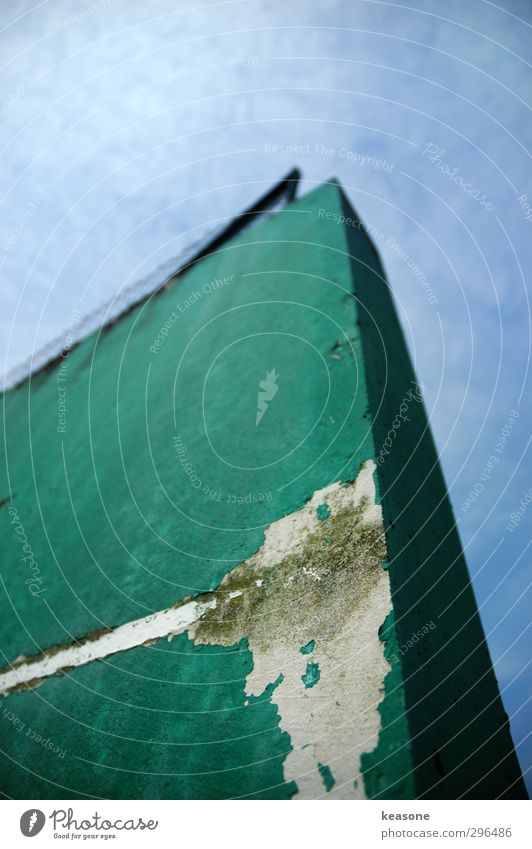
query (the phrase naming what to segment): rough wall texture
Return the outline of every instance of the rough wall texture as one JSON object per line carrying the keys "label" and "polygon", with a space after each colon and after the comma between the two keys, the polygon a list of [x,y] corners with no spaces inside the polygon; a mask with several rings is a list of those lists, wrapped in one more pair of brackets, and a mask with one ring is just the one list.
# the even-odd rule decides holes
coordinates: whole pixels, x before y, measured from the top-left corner
{"label": "rough wall texture", "polygon": [[[378,261],[361,227],[342,224],[341,215],[354,219],[337,184],[327,184],[233,241],[137,308],[4,397],[5,463],[1,471],[2,575],[5,613],[0,621],[0,644],[6,665],[15,662],[21,685],[2,700],[2,792],[14,797],[279,798],[411,798],[417,795],[520,796],[524,791],[420,399],[411,394],[407,418],[387,455],[380,452],[414,378]],[[32,682],[31,657],[41,653],[58,655],[89,634],[95,657]],[[168,626],[168,639],[146,638],[145,620],[158,611],[183,610],[192,598],[207,605],[186,624]],[[134,621],[139,630],[138,647],[97,652],[106,633]],[[424,638],[403,655],[400,646],[431,621]]]}

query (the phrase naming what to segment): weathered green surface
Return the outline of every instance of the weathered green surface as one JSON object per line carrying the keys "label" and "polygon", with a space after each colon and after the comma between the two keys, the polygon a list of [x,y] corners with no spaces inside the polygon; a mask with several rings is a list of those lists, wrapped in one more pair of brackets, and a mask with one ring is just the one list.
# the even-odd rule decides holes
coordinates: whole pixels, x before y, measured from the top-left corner
{"label": "weathered green surface", "polygon": [[[353,481],[365,460],[376,459],[413,376],[377,258],[361,229],[337,223],[339,214],[353,215],[335,183],[324,186],[233,241],[114,325],[81,343],[62,363],[66,381],[57,384],[59,363],[4,396],[6,464],[1,473],[0,500],[13,496],[0,510],[4,598],[0,645],[6,662],[160,610],[188,596],[217,588],[225,574],[259,549],[268,524],[301,508],[314,492],[337,480]],[[283,763],[292,744],[281,730],[275,701],[276,673],[261,697],[246,697],[243,683],[254,661],[237,627],[234,646],[194,645],[185,635],[122,653],[47,681],[36,690],[11,694],[1,706],[68,752],[62,757],[42,747],[4,716],[0,724],[4,752],[0,773],[4,793],[17,797],[101,796],[135,798],[290,797],[297,788],[283,779]],[[380,711],[383,723],[378,748],[361,759],[367,795],[379,797],[471,796],[522,795],[522,785],[439,469],[420,403],[415,402],[388,458],[378,469],[378,486],[386,524],[394,609],[381,636],[388,657],[430,618],[439,626],[390,667]],[[274,368],[279,388],[257,425],[258,386]],[[36,595],[25,581],[36,576],[22,561],[17,521],[40,569]],[[319,764],[325,792],[334,797],[334,764]],[[58,385],[67,392],[63,432],[59,432]],[[152,347],[172,312],[177,317],[155,353]],[[326,528],[329,515],[320,505],[318,516]],[[486,744],[486,728],[497,732]]]}
{"label": "weathered green surface", "polygon": [[[271,700],[273,688],[244,707],[244,680],[253,663],[244,641],[230,650],[217,647],[197,647],[183,634],[169,643],[163,639],[151,647],[141,647],[80,668],[66,676],[52,678],[33,692],[15,693],[3,702],[0,729],[10,757],[2,762],[0,778],[5,792],[24,798],[228,798],[242,796],[253,798],[289,798],[295,787],[284,783],[282,762],[290,746],[289,737],[278,730],[278,714]],[[60,749],[56,753],[35,739],[36,733]]]}
{"label": "weathered green surface", "polygon": [[[5,397],[7,470],[2,473],[0,499],[10,494],[43,576],[43,594],[35,598],[21,586],[30,572],[19,561],[20,545],[6,508],[2,508],[4,581],[10,602],[0,625],[0,642],[9,660],[104,626],[113,626],[161,608],[189,594],[214,589],[230,568],[253,553],[263,540],[263,529],[273,520],[302,506],[313,491],[337,479],[354,478],[362,460],[372,456],[372,441],[366,411],[362,366],[348,351],[348,341],[355,335],[355,313],[342,227],[323,233],[329,249],[313,243],[322,230],[316,211],[324,203],[340,204],[336,187],[330,186],[299,202],[193,268],[178,282],[103,332],[82,342],[68,357],[66,433],[58,433],[58,397],[56,371],[44,371]],[[273,365],[280,374],[279,391],[258,427],[255,423],[258,383]],[[148,350],[178,303],[183,309],[158,354]],[[232,275],[234,281],[205,296],[201,287]],[[329,357],[338,339],[342,342],[342,360]],[[197,476],[192,483],[184,468],[188,460]],[[179,455],[174,438],[181,437],[186,454]]]}

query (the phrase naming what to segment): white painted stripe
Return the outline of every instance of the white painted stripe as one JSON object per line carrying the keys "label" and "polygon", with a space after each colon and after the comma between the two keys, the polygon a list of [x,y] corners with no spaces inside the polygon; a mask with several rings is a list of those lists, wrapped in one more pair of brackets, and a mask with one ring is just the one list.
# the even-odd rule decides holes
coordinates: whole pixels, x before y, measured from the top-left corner
{"label": "white painted stripe", "polygon": [[0,673],[0,695],[6,695],[13,687],[52,675],[67,667],[77,667],[98,659],[102,659],[117,652],[137,647],[150,640],[173,636],[184,631],[201,618],[205,611],[216,607],[216,597],[201,603],[193,601],[155,613],[147,617],[122,625],[92,640],[55,649],[53,654],[42,656],[26,662]]}

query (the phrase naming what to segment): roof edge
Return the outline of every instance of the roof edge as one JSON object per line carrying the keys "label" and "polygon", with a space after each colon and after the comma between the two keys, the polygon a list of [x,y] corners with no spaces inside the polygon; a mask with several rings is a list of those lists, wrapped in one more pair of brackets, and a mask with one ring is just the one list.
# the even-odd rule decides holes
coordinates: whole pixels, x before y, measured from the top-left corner
{"label": "roof edge", "polygon": [[[285,206],[294,200],[301,177],[301,171],[295,166],[270,189],[228,222],[180,256],[163,263],[151,274],[134,282],[118,297],[118,307],[113,313],[112,306],[117,300],[117,295],[88,314],[76,328],[75,334],[69,329],[4,373],[0,395],[17,388],[33,377],[52,367],[96,330],[108,330],[122,318],[153,295],[163,289],[207,256],[212,254],[228,241],[234,238],[257,219]],[[97,321],[104,307],[109,317],[103,321]],[[142,293],[137,297],[133,294],[140,287]],[[127,297],[127,291],[132,295],[131,301]],[[141,285],[144,280],[147,286]]]}

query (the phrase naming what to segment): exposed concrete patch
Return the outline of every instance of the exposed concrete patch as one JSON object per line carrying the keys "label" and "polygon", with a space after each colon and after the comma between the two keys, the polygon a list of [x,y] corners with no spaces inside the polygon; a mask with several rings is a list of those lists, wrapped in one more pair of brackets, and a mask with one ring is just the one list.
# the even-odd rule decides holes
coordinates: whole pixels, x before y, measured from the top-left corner
{"label": "exposed concrete patch", "polygon": [[[391,608],[388,574],[381,566],[386,554],[380,506],[375,503],[374,462],[365,463],[354,483],[343,485],[336,483],[316,493],[302,509],[275,522],[267,529],[264,544],[254,556],[231,571],[222,581],[216,607],[209,610],[189,630],[196,643],[233,645],[246,636],[255,664],[246,681],[246,694],[257,697],[282,676],[273,696],[280,713],[280,727],[289,733],[293,748],[285,760],[285,780],[298,783],[297,799],[322,797],[324,787],[319,765],[327,764],[335,783],[327,798],[365,798],[363,782],[352,783],[360,774],[360,754],[376,748],[381,719],[377,709],[383,693],[383,681],[389,669],[378,632]],[[305,683],[309,660],[300,649],[313,643],[312,664],[319,667],[320,677],[310,686]],[[326,502],[330,518],[318,518],[317,507]]]}

